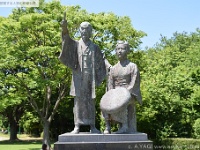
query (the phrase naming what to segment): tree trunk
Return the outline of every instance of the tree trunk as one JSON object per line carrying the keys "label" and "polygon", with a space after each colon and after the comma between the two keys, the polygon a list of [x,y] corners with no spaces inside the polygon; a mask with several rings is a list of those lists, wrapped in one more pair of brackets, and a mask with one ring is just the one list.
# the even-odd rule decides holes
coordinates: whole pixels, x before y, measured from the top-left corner
{"label": "tree trunk", "polygon": [[49,147],[51,147],[50,139],[49,130],[50,124],[46,119],[43,123],[43,144],[47,144],[49,150]]}
{"label": "tree trunk", "polygon": [[17,129],[17,123],[14,118],[10,118],[9,121],[10,119],[9,123],[10,121],[10,140],[17,140],[18,139],[17,136],[17,131],[18,127]]}

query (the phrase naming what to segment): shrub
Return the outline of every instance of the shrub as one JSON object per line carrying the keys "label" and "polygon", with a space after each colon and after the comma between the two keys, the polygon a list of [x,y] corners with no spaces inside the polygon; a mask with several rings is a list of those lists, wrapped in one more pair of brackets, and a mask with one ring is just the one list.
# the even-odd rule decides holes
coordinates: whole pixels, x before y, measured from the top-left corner
{"label": "shrub", "polygon": [[195,121],[193,127],[193,132],[194,130],[193,136],[194,138],[198,138],[199,140],[200,136],[200,118],[196,120]]}

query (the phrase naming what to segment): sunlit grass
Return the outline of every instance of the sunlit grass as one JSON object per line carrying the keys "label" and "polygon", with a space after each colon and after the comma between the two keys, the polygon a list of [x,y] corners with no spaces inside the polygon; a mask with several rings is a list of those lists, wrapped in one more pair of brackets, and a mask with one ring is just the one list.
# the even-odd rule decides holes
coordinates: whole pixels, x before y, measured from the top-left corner
{"label": "sunlit grass", "polygon": [[22,141],[18,141],[12,142],[7,140],[5,141],[0,141],[0,150],[40,150],[41,148],[42,142],[40,141],[26,141],[28,140]]}
{"label": "sunlit grass", "polygon": [[7,134],[3,134],[5,133],[0,132],[0,137],[7,137],[8,139],[9,135]]}

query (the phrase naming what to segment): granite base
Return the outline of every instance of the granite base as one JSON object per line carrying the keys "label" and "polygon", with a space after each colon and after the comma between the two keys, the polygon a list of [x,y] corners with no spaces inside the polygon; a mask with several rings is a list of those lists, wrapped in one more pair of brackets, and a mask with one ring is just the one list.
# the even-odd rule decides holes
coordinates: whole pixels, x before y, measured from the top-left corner
{"label": "granite base", "polygon": [[84,133],[76,134],[64,133],[66,134],[59,135],[58,141],[54,145],[54,150],[153,150],[153,145],[152,141],[148,141],[147,134],[143,133],[125,134],[92,134]]}

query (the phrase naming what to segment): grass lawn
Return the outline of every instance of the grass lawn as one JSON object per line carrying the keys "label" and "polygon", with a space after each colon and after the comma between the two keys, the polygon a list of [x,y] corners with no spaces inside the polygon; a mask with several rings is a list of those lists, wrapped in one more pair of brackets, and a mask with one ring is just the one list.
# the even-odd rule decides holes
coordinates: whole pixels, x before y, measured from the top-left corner
{"label": "grass lawn", "polygon": [[42,142],[40,141],[28,141],[22,140],[24,141],[17,141],[13,142],[7,141],[0,141],[0,150],[40,150],[41,148]]}
{"label": "grass lawn", "polygon": [[[40,150],[42,146],[42,140],[41,138],[37,138],[31,137],[30,136],[21,134],[22,135],[18,135],[19,140],[17,141],[9,141],[8,138],[9,140],[9,136],[8,134],[4,134],[0,133],[0,150]],[[52,143],[52,147],[53,149],[53,145]]]}

